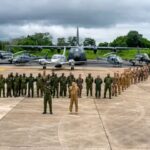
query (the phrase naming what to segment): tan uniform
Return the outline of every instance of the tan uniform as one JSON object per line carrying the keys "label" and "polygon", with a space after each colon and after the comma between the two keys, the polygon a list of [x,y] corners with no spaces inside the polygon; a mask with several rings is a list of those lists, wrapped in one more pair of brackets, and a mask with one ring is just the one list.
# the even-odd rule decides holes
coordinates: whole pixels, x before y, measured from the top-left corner
{"label": "tan uniform", "polygon": [[75,111],[78,112],[78,95],[79,89],[75,82],[74,83],[73,81],[72,86],[71,85],[69,89],[70,95],[70,107],[69,108],[70,112],[72,112],[73,104],[75,104]]}

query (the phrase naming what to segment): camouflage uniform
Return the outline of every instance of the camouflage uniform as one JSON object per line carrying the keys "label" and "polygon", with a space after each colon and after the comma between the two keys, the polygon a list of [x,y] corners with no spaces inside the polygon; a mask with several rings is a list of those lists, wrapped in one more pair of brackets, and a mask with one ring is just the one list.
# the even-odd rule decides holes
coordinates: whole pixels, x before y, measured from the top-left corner
{"label": "camouflage uniform", "polygon": [[97,78],[95,80],[95,96],[96,98],[100,98],[101,96],[101,85],[103,81],[102,80],[100,77],[101,76],[97,76]]}
{"label": "camouflage uniform", "polygon": [[[43,90],[44,80],[40,73],[39,73],[37,78],[36,76],[36,83],[37,93],[37,97],[41,96],[42,98],[43,94]],[[41,94],[41,95],[40,96],[40,94]]]}
{"label": "camouflage uniform", "polygon": [[111,99],[111,88],[113,80],[112,79],[110,76],[110,74],[107,74],[107,77],[104,78],[105,87],[104,88],[104,98],[106,98],[106,95],[108,89],[109,91],[109,99]]}
{"label": "camouflage uniform", "polygon": [[[75,82],[75,79],[72,73],[70,73],[70,74],[67,78],[68,90],[69,88],[72,84],[72,82]],[[70,93],[69,93],[69,97],[70,97]],[[68,91],[69,92],[69,89]]]}
{"label": "camouflage uniform", "polygon": [[79,91],[78,95],[81,99],[83,85],[83,80],[81,76],[81,74],[79,74],[79,76],[77,80],[76,81],[78,88],[79,86]]}
{"label": "camouflage uniform", "polygon": [[24,97],[27,93],[27,80],[28,80],[25,74],[24,73],[21,79],[21,93]]}
{"label": "camouflage uniform", "polygon": [[60,83],[60,96],[66,96],[67,88],[67,79],[64,75],[64,73],[62,73],[62,77],[61,75],[59,79]]}
{"label": "camouflage uniform", "polygon": [[53,92],[53,96],[54,98],[56,94],[57,98],[59,97],[59,77],[58,79],[57,74],[55,74],[54,81],[54,85],[53,89],[54,88]]}
{"label": "camouflage uniform", "polygon": [[87,96],[89,95],[89,90],[90,92],[91,97],[92,96],[93,84],[93,78],[90,73],[89,75],[88,73],[88,75],[85,80],[86,84]]}
{"label": "camouflage uniform", "polygon": [[14,95],[15,97],[19,96],[19,85],[20,79],[18,73],[16,73],[16,76],[14,78]]}
{"label": "camouflage uniform", "polygon": [[49,105],[50,114],[54,113],[52,111],[52,99],[51,94],[52,96],[52,90],[50,86],[50,83],[48,82],[46,82],[46,85],[44,87],[44,110],[43,114],[46,114],[47,112],[47,102]]}
{"label": "camouflage uniform", "polygon": [[2,74],[1,76],[0,74],[0,96],[1,98],[1,93],[3,90],[3,97],[5,97],[5,79]]}
{"label": "camouflage uniform", "polygon": [[11,75],[10,73],[6,79],[7,89],[7,97],[10,97],[8,96],[12,97],[12,93],[13,85],[13,79]]}
{"label": "camouflage uniform", "polygon": [[118,90],[117,85],[118,81],[117,76],[116,72],[115,74],[114,72],[114,77],[112,79],[112,96],[117,96],[117,88]]}
{"label": "camouflage uniform", "polygon": [[28,78],[28,96],[29,98],[31,93],[33,98],[34,94],[34,85],[35,79],[32,75],[31,73],[30,76]]}

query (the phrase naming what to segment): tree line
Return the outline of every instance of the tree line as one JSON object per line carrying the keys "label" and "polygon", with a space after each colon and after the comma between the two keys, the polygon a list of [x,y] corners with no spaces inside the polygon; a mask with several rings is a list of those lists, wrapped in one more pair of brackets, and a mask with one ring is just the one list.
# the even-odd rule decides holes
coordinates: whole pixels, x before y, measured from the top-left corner
{"label": "tree line", "polygon": [[[68,38],[62,37],[57,38],[57,41],[54,45],[53,39],[53,38],[50,33],[34,33],[36,34],[25,36],[27,37],[21,37],[14,39],[10,41],[0,41],[0,49],[4,49],[5,45],[11,44],[18,45],[43,45],[50,46],[55,45],[60,46],[75,46],[77,42],[77,38],[74,36],[69,36]],[[127,35],[121,36],[118,37],[111,42],[100,42],[97,46],[103,46],[108,47],[106,46],[121,47],[137,47],[150,48],[150,41],[146,38],[144,38],[142,34],[138,33],[138,31],[129,31],[129,32]],[[84,39],[82,43],[80,43],[81,45],[88,46],[96,46],[96,43],[95,39],[88,37]]]}

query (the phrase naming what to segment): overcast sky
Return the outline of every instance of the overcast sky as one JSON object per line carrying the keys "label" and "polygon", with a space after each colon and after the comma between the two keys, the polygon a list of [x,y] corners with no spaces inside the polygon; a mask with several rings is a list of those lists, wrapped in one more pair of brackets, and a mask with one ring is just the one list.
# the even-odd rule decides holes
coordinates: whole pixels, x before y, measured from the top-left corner
{"label": "overcast sky", "polygon": [[86,37],[90,37],[96,39],[97,42],[111,41],[118,36],[127,34],[131,30],[136,30],[140,32],[145,37],[150,39],[150,0],[95,0],[0,0],[0,40],[5,40],[27,35],[32,34],[36,32],[47,32],[51,33],[55,40],[58,37],[65,37],[72,36],[76,34],[76,26],[80,26],[80,36],[82,40]]}

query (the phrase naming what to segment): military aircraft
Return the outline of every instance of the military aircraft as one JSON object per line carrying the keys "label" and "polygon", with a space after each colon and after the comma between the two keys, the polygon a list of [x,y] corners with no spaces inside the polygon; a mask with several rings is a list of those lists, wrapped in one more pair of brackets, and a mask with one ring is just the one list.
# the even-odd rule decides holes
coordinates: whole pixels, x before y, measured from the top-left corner
{"label": "military aircraft", "polygon": [[60,54],[54,54],[50,60],[44,59],[39,59],[38,61],[40,65],[43,65],[43,69],[46,69],[46,66],[49,64],[51,64],[55,66],[53,67],[60,68],[65,65],[70,65],[71,66],[71,70],[74,70],[75,61],[72,59],[71,58],[68,62],[66,56],[65,57],[66,54],[66,49],[64,46],[64,51],[62,55]]}
{"label": "military aircraft", "polygon": [[147,53],[139,53],[137,54],[136,54],[134,59],[129,60],[129,62],[132,63],[130,64],[134,66],[138,65],[149,64],[150,63],[150,59]]}
{"label": "military aircraft", "polygon": [[9,63],[9,58],[10,60],[13,56],[14,55],[10,52],[1,50],[0,53],[0,63]]}
{"label": "military aircraft", "polygon": [[118,66],[118,67],[122,66],[123,62],[124,62],[122,58],[119,56],[115,54],[117,53],[114,52],[110,52],[112,53],[108,53],[104,55],[102,55],[104,56],[99,58],[98,56],[97,60],[100,61],[102,60],[106,62],[107,63],[112,64],[114,66]]}
{"label": "military aircraft", "polygon": [[40,58],[36,56],[30,54],[25,51],[21,51],[19,52],[18,52],[14,54],[13,55],[9,60],[9,62],[17,65],[20,64],[24,64],[32,62],[35,60],[38,60]]}

